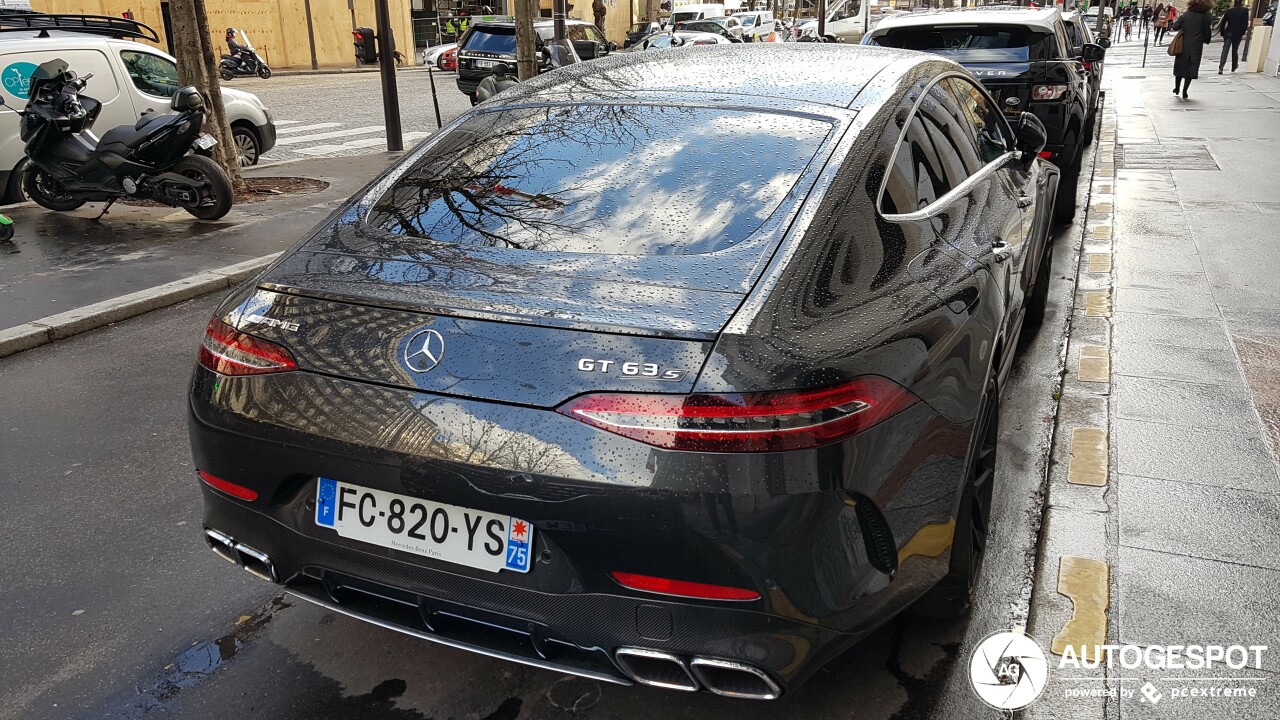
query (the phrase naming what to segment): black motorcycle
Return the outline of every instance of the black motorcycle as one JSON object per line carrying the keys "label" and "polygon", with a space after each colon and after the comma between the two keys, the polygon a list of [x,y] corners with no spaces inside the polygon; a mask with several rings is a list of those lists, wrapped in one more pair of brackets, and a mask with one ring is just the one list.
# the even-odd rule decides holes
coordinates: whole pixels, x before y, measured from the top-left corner
{"label": "black motorcycle", "polygon": [[225,81],[238,77],[256,76],[264,79],[271,78],[272,72],[268,65],[258,57],[253,50],[242,50],[240,59],[236,55],[222,54],[219,69],[220,78]]}
{"label": "black motorcycle", "polygon": [[90,201],[106,201],[103,213],[117,200],[125,196],[151,200],[182,209],[203,220],[215,220],[228,214],[233,201],[232,185],[224,170],[212,159],[192,153],[193,148],[207,151],[217,143],[214,137],[200,133],[204,119],[203,100],[194,87],[183,87],[174,94],[171,105],[176,114],[148,113],[134,124],[112,128],[98,140],[90,130],[101,110],[101,102],[80,94],[93,74],[80,77],[63,61],[55,58],[39,66],[30,78],[28,105],[20,114],[20,135],[30,161],[23,174],[23,187],[29,197],[43,207],[57,211],[71,211]]}

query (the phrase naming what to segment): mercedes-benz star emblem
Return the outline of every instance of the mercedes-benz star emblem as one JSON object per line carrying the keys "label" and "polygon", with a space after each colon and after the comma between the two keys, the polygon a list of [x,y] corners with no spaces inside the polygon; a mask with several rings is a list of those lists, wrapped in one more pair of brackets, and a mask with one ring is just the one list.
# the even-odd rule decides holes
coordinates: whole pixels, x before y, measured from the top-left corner
{"label": "mercedes-benz star emblem", "polygon": [[424,373],[429,371],[436,367],[442,359],[445,349],[443,336],[438,332],[427,328],[412,335],[404,347],[404,359],[407,366],[415,372]]}

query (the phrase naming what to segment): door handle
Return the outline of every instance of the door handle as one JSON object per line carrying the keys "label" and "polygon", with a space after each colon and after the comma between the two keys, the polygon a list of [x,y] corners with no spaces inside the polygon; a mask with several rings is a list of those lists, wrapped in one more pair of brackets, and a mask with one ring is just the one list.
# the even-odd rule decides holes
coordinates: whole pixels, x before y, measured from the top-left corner
{"label": "door handle", "polygon": [[991,245],[994,259],[997,263],[1002,263],[1008,260],[1013,248],[1009,243],[1000,239],[992,241]]}
{"label": "door handle", "polygon": [[1017,207],[1021,209],[1026,208],[1032,205],[1034,201],[1030,197],[1023,195],[1018,198],[1017,203]]}

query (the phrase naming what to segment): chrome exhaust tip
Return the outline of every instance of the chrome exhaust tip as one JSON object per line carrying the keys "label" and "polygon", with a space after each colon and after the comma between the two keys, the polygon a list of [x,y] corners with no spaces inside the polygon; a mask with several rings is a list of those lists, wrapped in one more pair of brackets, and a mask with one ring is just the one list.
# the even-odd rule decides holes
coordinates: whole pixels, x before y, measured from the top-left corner
{"label": "chrome exhaust tip", "polygon": [[686,691],[697,691],[699,686],[689,669],[681,659],[671,654],[653,650],[623,647],[617,650],[615,654],[616,660],[625,672],[635,681],[645,685],[667,689]]}
{"label": "chrome exhaust tip", "polygon": [[218,555],[229,562],[238,565],[240,564],[237,554],[234,548],[235,543],[230,537],[216,530],[205,528],[205,539],[210,548]]}
{"label": "chrome exhaust tip", "polygon": [[242,543],[237,543],[234,548],[239,560],[239,564],[251,574],[262,579],[275,583],[279,582],[275,569],[269,557],[264,553]]}
{"label": "chrome exhaust tip", "polygon": [[768,700],[778,699],[782,692],[781,687],[765,672],[752,666],[737,662],[709,658],[697,657],[690,662],[690,670],[704,688],[717,695],[743,699]]}

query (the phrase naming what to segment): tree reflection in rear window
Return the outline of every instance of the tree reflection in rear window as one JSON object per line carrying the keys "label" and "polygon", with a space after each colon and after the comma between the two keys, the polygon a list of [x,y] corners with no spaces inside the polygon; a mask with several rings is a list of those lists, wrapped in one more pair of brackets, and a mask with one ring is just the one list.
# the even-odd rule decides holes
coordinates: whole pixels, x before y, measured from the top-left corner
{"label": "tree reflection in rear window", "polygon": [[723,250],[750,236],[777,209],[830,132],[831,124],[817,119],[763,112],[694,107],[633,105],[578,105],[570,107],[527,107],[479,114],[460,126],[413,164],[372,207],[366,222],[382,231],[450,243],[548,251],[639,255],[699,254]]}

